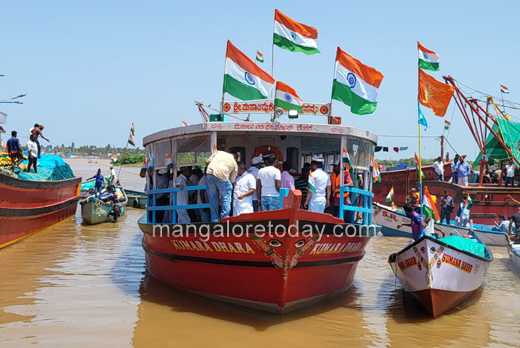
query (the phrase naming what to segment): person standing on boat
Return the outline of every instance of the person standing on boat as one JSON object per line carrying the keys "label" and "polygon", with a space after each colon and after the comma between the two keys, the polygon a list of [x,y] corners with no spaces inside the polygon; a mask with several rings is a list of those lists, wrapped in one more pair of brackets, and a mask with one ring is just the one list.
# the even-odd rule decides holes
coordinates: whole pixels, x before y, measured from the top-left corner
{"label": "person standing on boat", "polygon": [[459,163],[457,167],[458,169],[458,183],[463,186],[468,186],[468,177],[471,173],[471,168],[469,164],[465,162],[464,156],[459,158]]}
{"label": "person standing on boat", "polygon": [[446,224],[450,226],[451,215],[455,207],[453,198],[450,196],[447,190],[444,190],[444,194],[441,198],[441,216],[440,223],[443,223],[444,220],[446,220]]}
{"label": "person standing on boat", "polygon": [[420,214],[415,211],[411,203],[406,203],[404,206],[405,214],[410,218],[411,222],[409,223],[401,223],[397,225],[397,229],[399,229],[403,226],[410,226],[412,230],[412,236],[415,242],[420,238],[422,234],[421,227],[426,228],[427,227],[426,223],[422,221]]}
{"label": "person standing on boat", "polygon": [[436,180],[440,181],[444,181],[444,165],[442,161],[442,158],[439,156],[436,161],[432,165],[436,173]]}
{"label": "person standing on boat", "polygon": [[[340,216],[340,165],[341,162],[339,162],[333,166],[333,174],[331,179],[332,199],[332,212],[333,216],[338,217]],[[349,187],[353,187],[354,185],[349,171],[344,169],[344,186]],[[348,211],[344,211],[344,219],[346,223],[350,223],[354,222],[354,212]],[[344,196],[344,205],[350,205],[349,197],[349,193],[345,191]]]}
{"label": "person standing on boat", "polygon": [[308,210],[311,211],[323,213],[325,209],[330,206],[331,186],[331,182],[329,174],[322,170],[324,161],[324,157],[320,155],[321,156],[313,156],[311,163],[311,173],[309,179],[309,190],[304,207],[308,207]]}
{"label": "person standing on boat", "polygon": [[465,195],[462,199],[462,203],[461,201],[459,207],[457,214],[456,222],[456,226],[461,227],[466,227],[468,223],[470,215],[470,208],[471,208],[469,204],[467,206],[467,198]]}
{"label": "person standing on boat", "polygon": [[256,189],[256,181],[253,175],[246,171],[246,167],[244,163],[238,163],[238,175],[235,182],[233,194],[233,216],[238,216],[244,213],[250,213],[254,212],[252,202],[252,197],[254,196]]}
{"label": "person standing on boat", "polygon": [[506,172],[505,181],[505,187],[508,187],[508,184],[511,184],[512,187],[514,187],[514,179],[516,167],[513,162],[511,159],[505,167]]}
{"label": "person standing on boat", "polygon": [[11,160],[12,171],[14,172],[14,169],[16,164],[16,160],[23,160],[23,154],[21,150],[22,148],[19,139],[17,138],[17,134],[16,130],[11,132],[12,137],[7,141],[7,152]]}
{"label": "person standing on boat", "polygon": [[115,170],[111,164],[110,169],[110,175],[109,184],[113,186],[115,186],[116,185],[118,180],[117,181],[117,176]]}
{"label": "person standing on boat", "polygon": [[294,190],[295,188],[295,182],[293,177],[290,173],[291,167],[290,168],[290,163],[286,160],[283,164],[283,171],[281,174],[281,188],[287,188],[290,190]]}
{"label": "person standing on boat", "polygon": [[295,188],[301,191],[302,195],[302,200],[301,205],[303,206],[306,201],[307,193],[307,188],[310,169],[310,163],[305,163],[301,170],[301,176],[296,179],[295,182]]}
{"label": "person standing on boat", "polygon": [[27,172],[30,172],[30,169],[32,165],[35,173],[37,173],[37,145],[32,136],[31,136],[27,144],[29,157],[28,160],[29,162],[27,168]]}
{"label": "person standing on boat", "polygon": [[31,129],[30,132],[33,137],[35,142],[36,142],[38,149],[38,158],[42,157],[41,156],[41,148],[38,138],[40,136],[47,141],[49,141],[50,140],[44,137],[42,132],[44,128],[44,126],[42,125],[35,124],[34,128]]}
{"label": "person standing on boat", "polygon": [[279,191],[281,187],[281,174],[279,169],[274,166],[277,161],[276,157],[272,152],[263,156],[265,167],[259,170],[257,180],[257,193],[259,208],[260,211],[270,211],[279,209]]}
{"label": "person standing on boat", "polygon": [[99,168],[96,174],[92,177],[86,180],[95,179],[95,197],[97,197],[102,194],[101,193],[104,187],[104,178],[102,174],[101,173],[101,169]]}
{"label": "person standing on boat", "polygon": [[459,156],[460,155],[456,154],[453,161],[451,165],[452,171],[452,183],[457,184],[458,184],[458,168]]}
{"label": "person standing on boat", "polygon": [[[255,179],[255,183],[256,182],[258,174],[258,172],[263,165],[263,161],[261,156],[257,156],[259,157],[253,157],[251,161],[251,165],[249,169],[247,171],[248,173],[253,175]],[[258,198],[256,194],[255,193],[252,197],[252,201],[254,212],[258,212]]]}
{"label": "person standing on boat", "polygon": [[406,198],[406,203],[410,203],[415,211],[420,214],[421,211],[420,206],[420,199],[419,194],[418,194],[416,189],[411,187],[409,195]]}
{"label": "person standing on boat", "polygon": [[[189,186],[188,179],[191,175],[191,167],[181,167],[180,174],[177,178],[176,183],[176,187],[180,188],[181,191],[176,193],[177,195],[177,206],[184,205],[189,205],[189,191],[184,190],[185,187]],[[191,219],[186,209],[177,209],[177,224],[191,224]]]}
{"label": "person standing on boat", "polygon": [[[224,151],[217,151],[208,158],[206,162],[207,166],[206,177],[206,182],[211,214],[211,222],[219,222],[221,218],[229,217],[231,208],[232,183],[234,182],[238,172],[238,168],[236,160],[236,155],[233,155]],[[219,219],[219,211],[218,200],[220,196],[222,207]]]}

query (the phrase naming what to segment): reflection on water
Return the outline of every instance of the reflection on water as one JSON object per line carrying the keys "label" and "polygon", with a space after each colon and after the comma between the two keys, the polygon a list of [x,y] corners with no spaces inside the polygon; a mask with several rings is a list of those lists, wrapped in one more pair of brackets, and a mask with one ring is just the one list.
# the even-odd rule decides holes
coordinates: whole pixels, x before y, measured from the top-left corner
{"label": "reflection on water", "polygon": [[[434,320],[418,306],[414,299],[404,295],[386,261],[389,254],[401,248],[407,240],[399,238],[373,238],[368,247],[366,256],[359,265],[354,286],[344,294],[329,301],[282,316],[260,312],[208,299],[165,286],[146,274],[144,254],[136,221],[143,214],[143,210],[127,209],[127,215],[116,224],[108,223],[92,226],[82,224],[80,214],[0,252],[0,347],[19,347],[33,345],[48,347],[149,347],[158,346],[195,347],[223,346],[228,347],[383,347],[398,346],[441,347],[464,346],[478,347],[497,346],[520,347],[520,333],[518,329],[520,276],[510,270],[506,248],[492,248],[495,258],[489,270],[485,287],[457,308]],[[139,168],[132,168],[121,174],[124,184],[139,189],[143,182],[137,175]],[[93,168],[85,168],[80,175],[89,175]]]}

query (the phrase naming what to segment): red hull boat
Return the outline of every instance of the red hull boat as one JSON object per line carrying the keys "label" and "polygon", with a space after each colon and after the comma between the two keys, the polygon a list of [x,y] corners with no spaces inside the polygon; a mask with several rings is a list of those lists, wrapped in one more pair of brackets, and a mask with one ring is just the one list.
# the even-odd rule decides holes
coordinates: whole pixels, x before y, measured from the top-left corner
{"label": "red hull boat", "polygon": [[81,177],[59,181],[33,181],[23,180],[0,174],[0,249],[8,246],[18,241],[55,224],[76,213],[76,204],[79,199]]}
{"label": "red hull boat", "polygon": [[[253,308],[279,313],[287,312],[342,293],[351,286],[358,263],[365,255],[365,247],[374,233],[363,233],[365,226],[357,225],[358,230],[343,234],[335,233],[335,226],[344,225],[344,221],[327,214],[299,210],[301,195],[300,191],[292,191],[285,200],[283,210],[245,214],[223,220],[221,224],[208,224],[207,238],[201,239],[201,230],[188,231],[185,225],[166,225],[166,230],[154,232],[154,225],[146,222],[146,216],[140,220],[139,225],[144,234],[143,243],[149,271],[155,277],[174,286],[212,298]],[[317,232],[305,233],[307,225],[322,232],[321,237]],[[250,232],[233,235],[234,230],[245,231],[250,225]],[[251,232],[259,229],[266,232],[264,236]],[[219,231],[224,231],[224,236],[219,235]],[[267,237],[270,232],[274,237]]]}

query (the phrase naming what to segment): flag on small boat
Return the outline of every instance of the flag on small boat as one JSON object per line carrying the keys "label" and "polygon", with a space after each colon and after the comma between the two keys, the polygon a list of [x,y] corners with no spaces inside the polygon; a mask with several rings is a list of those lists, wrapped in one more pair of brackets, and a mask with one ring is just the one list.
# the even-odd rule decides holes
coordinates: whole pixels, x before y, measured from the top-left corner
{"label": "flag on small boat", "polygon": [[148,167],[147,159],[145,156],[145,160],[144,158],[143,162],[140,172],[140,177],[144,178],[146,176],[147,168],[148,170],[147,166]]}
{"label": "flag on small boat", "polygon": [[437,208],[433,199],[428,190],[426,186],[424,186],[423,203],[423,214],[430,217],[436,222],[440,220],[440,216]]}
{"label": "flag on small boat", "polygon": [[392,185],[390,190],[386,198],[386,202],[388,202],[393,201],[394,197],[394,186]]}
{"label": "flag on small boat", "polygon": [[423,70],[419,69],[419,88],[418,99],[421,104],[431,109],[436,116],[444,117],[454,92],[454,87],[450,86],[439,81],[424,72]]}
{"label": "flag on small boat", "polygon": [[168,153],[167,162],[167,169],[170,174],[173,174],[173,165],[172,158],[170,153]]}
{"label": "flag on small boat", "polygon": [[342,156],[343,164],[344,162],[346,169],[350,172],[348,173],[352,174],[353,167],[346,147],[343,147]]}
{"label": "flag on small boat", "polygon": [[343,51],[338,46],[335,65],[335,70],[332,93],[332,99],[338,100],[351,107],[351,112],[359,115],[370,114],[374,112],[377,106],[377,97],[378,89],[384,77],[380,72],[373,68],[363,64]]}
{"label": "flag on small boat", "polygon": [[225,70],[223,92],[231,95],[241,100],[246,100],[267,99],[275,81],[270,75],[263,70],[237,48],[228,40],[227,45]]}
{"label": "flag on small boat", "polygon": [[506,86],[502,85],[500,85],[501,89],[501,92],[507,94],[509,94],[509,90]]}
{"label": "flag on small boat", "polygon": [[372,172],[373,182],[378,184],[379,183],[381,182],[380,174],[378,166],[373,156],[372,155],[371,160]]}
{"label": "flag on small boat", "polygon": [[273,44],[279,46],[280,48],[295,52],[301,52],[310,55],[320,53],[317,47],[318,32],[316,28],[297,22],[279,11],[275,9],[275,22]]}
{"label": "flag on small boat", "polygon": [[118,161],[118,157],[114,154],[111,154],[111,157],[110,155],[112,163],[114,163]]}
{"label": "flag on small boat", "polygon": [[183,126],[186,126],[191,125],[189,123],[183,120],[182,121]]}
{"label": "flag on small boat", "polygon": [[471,208],[473,204],[471,198],[469,194],[467,194],[467,197],[466,202],[464,206],[464,209],[469,209]]}
{"label": "flag on small boat", "polygon": [[135,127],[133,122],[130,130],[131,135],[134,136],[135,136]]}
{"label": "flag on small boat", "polygon": [[256,61],[260,61],[258,62],[262,63],[264,62],[264,56],[261,52],[257,51],[256,60]]}
{"label": "flag on small boat", "polygon": [[451,124],[449,121],[445,120],[444,125],[444,129],[447,130],[448,130]]}
{"label": "flag on small boat", "polygon": [[149,156],[148,165],[148,169],[147,167],[148,172],[153,172],[153,156],[150,152]]}
{"label": "flag on small boat", "polygon": [[419,124],[425,127],[425,132],[428,126],[428,125],[427,121],[420,107],[420,103],[418,101],[418,124]]}
{"label": "flag on small boat", "polygon": [[313,193],[316,193],[315,182],[315,181],[312,175],[312,171],[309,171],[309,176],[307,186],[307,190]]}
{"label": "flag on small boat", "polygon": [[286,110],[297,110],[301,113],[301,107],[303,104],[303,102],[293,88],[277,80],[276,84],[274,106],[276,107],[280,107]]}
{"label": "flag on small boat", "polygon": [[130,144],[130,145],[135,147],[136,145],[134,140],[132,134],[129,134],[128,144]]}
{"label": "flag on small boat", "polygon": [[214,145],[212,153],[213,153],[213,154],[217,152],[218,150],[216,145]]}
{"label": "flag on small boat", "polygon": [[440,58],[438,54],[433,51],[428,49],[425,47],[419,42],[417,42],[419,54],[419,67],[426,70],[434,71],[438,71],[439,69],[439,64]]}
{"label": "flag on small boat", "polygon": [[420,171],[419,168],[419,159],[416,153],[415,155],[416,167],[416,172],[418,177],[419,175],[419,171],[422,178],[423,179],[425,178],[424,174],[421,169]]}

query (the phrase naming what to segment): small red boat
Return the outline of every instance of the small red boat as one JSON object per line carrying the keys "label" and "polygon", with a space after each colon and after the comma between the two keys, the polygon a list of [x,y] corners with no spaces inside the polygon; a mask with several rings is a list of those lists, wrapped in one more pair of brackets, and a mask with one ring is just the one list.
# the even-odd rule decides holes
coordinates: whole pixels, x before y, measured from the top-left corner
{"label": "small red boat", "polygon": [[70,216],[75,214],[81,186],[81,177],[58,181],[35,181],[23,180],[0,173],[0,249],[8,246],[18,241],[55,224]]}

